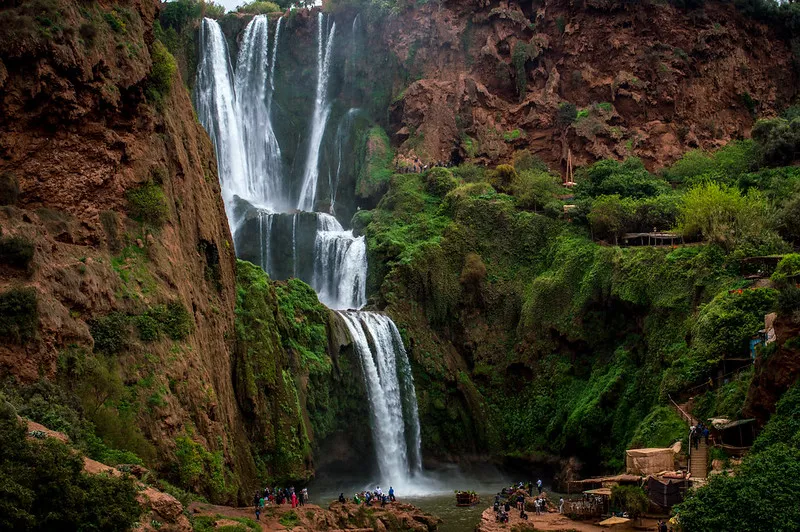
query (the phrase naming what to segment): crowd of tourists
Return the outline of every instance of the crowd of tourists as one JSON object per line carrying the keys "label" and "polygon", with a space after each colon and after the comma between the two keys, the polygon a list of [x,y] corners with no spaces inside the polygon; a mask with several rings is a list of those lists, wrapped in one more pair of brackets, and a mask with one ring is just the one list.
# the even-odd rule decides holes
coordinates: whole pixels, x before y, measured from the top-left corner
{"label": "crowd of tourists", "polygon": [[255,492],[253,500],[255,508],[256,519],[260,521],[260,514],[265,507],[271,505],[279,505],[290,504],[292,508],[303,506],[309,502],[309,496],[307,487],[298,491],[293,487],[284,488],[276,487],[271,488],[267,487],[261,492]]}
{"label": "crowd of tourists", "polygon": [[[524,520],[528,520],[528,515],[526,512],[526,496],[534,497],[534,488],[537,492],[535,497],[532,502],[534,511],[538,515],[544,514],[548,512],[547,500],[546,496],[543,492],[543,486],[540,478],[535,484],[531,482],[526,483],[520,482],[516,486],[504,487],[500,492],[496,494],[493,508],[495,512],[497,521],[505,523],[509,522],[509,517],[513,505],[515,510],[520,512],[520,518]],[[563,513],[564,501],[562,497],[559,502],[559,512]]]}
{"label": "crowd of tourists", "polygon": [[[395,492],[392,485],[385,494],[379,485],[374,491],[367,490],[354,494],[353,502],[358,505],[363,504],[367,506],[371,506],[374,504],[382,506],[386,506],[390,502],[395,502],[396,500]],[[341,492],[338,499],[340,503],[347,503],[347,498]]]}

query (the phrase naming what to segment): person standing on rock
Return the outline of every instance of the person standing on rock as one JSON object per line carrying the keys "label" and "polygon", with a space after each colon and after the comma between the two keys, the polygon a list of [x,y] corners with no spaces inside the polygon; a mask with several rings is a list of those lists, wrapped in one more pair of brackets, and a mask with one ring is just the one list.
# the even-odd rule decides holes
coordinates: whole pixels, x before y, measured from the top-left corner
{"label": "person standing on rock", "polygon": [[562,496],[559,501],[559,513],[562,514],[563,514],[564,504],[564,500]]}
{"label": "person standing on rock", "polygon": [[395,502],[396,500],[394,490],[392,486],[390,486],[388,494],[389,494],[389,498],[391,502]]}
{"label": "person standing on rock", "polygon": [[297,494],[294,492],[292,492],[291,495],[291,506],[293,509],[297,507],[298,505],[298,501]]}
{"label": "person standing on rock", "polygon": [[542,483],[541,479],[538,479],[537,481],[537,485],[538,493],[541,494],[542,492]]}

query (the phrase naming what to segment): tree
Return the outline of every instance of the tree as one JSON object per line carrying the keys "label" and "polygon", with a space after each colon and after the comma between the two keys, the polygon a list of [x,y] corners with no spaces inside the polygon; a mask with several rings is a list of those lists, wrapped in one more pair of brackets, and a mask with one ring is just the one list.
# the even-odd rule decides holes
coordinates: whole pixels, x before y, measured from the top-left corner
{"label": "tree", "polygon": [[560,179],[546,171],[538,170],[525,170],[520,173],[513,183],[511,189],[518,202],[519,206],[526,209],[540,210],[555,199],[557,195],[563,192]]}
{"label": "tree", "polygon": [[757,121],[752,131],[752,136],[759,147],[764,164],[771,166],[782,166],[790,164],[800,158],[800,118],[795,118],[791,122],[781,117]]}
{"label": "tree", "polygon": [[142,509],[137,500],[137,489],[130,477],[116,477],[108,475],[89,475],[83,472],[83,459],[59,440],[27,441],[25,425],[18,420],[15,409],[0,398],[0,447],[4,450],[0,458],[0,529],[17,531],[76,530],[128,531],[138,519]]}
{"label": "tree", "polygon": [[669,190],[669,185],[662,179],[649,173],[639,158],[630,158],[623,162],[612,160],[602,160],[587,168],[581,170],[578,174],[578,185],[576,189],[576,195],[597,197],[603,195],[618,195],[622,197],[642,198],[656,196]]}
{"label": "tree", "polygon": [[634,519],[643,513],[648,510],[649,502],[648,497],[642,488],[638,486],[630,486],[618,485],[612,487],[611,502],[612,507],[619,508],[626,512]]}
{"label": "tree", "polygon": [[775,233],[771,232],[772,212],[760,192],[752,191],[745,196],[735,189],[712,182],[691,188],[683,198],[678,215],[678,226],[686,238],[698,238],[721,245],[729,251],[735,248],[737,244],[747,240],[763,241]]}
{"label": "tree", "polygon": [[592,204],[591,209],[587,217],[594,237],[602,239],[612,239],[616,245],[619,238],[626,231],[626,227],[630,221],[633,210],[633,202],[627,199],[622,198],[618,195],[613,195],[609,196],[602,196],[596,199]]}

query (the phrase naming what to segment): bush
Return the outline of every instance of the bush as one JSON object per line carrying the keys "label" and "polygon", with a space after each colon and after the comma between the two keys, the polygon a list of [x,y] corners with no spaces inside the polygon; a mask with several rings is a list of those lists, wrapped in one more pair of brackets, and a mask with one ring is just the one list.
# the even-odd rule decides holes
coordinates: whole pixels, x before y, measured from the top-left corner
{"label": "bush", "polygon": [[429,193],[436,196],[442,197],[458,186],[458,182],[453,176],[452,172],[446,168],[436,167],[427,172],[425,176],[426,184],[426,188]]}
{"label": "bush", "polygon": [[158,305],[151,308],[136,318],[136,322],[140,337],[144,341],[156,341],[162,333],[173,340],[179,341],[186,339],[193,329],[192,317],[180,302],[174,301],[166,305]]}
{"label": "bush", "polygon": [[161,227],[167,221],[169,213],[166,197],[161,187],[152,183],[148,183],[137,188],[130,190],[125,194],[128,201],[128,213],[130,217],[138,221],[149,224],[155,227]]}
{"label": "bush", "polygon": [[498,165],[495,170],[490,173],[489,180],[490,184],[497,190],[503,192],[509,192],[513,183],[518,179],[518,175],[513,166],[507,165]]}
{"label": "bush", "polygon": [[514,153],[512,158],[513,166],[517,172],[522,172],[528,170],[534,170],[542,172],[549,172],[550,170],[546,163],[538,157],[534,155],[528,150],[519,150]]}
{"label": "bush", "polygon": [[485,168],[471,163],[464,163],[452,169],[452,174],[458,179],[466,183],[473,183],[483,181],[485,180]]}
{"label": "bush", "polygon": [[83,473],[83,459],[60,441],[49,438],[43,441],[27,441],[25,426],[18,419],[12,406],[0,399],[0,447],[3,451],[0,463],[0,522],[0,530],[85,530],[126,531],[132,528],[143,511],[137,500],[138,491],[130,477],[116,477],[109,475],[90,475]]}
{"label": "bush", "polygon": [[797,276],[800,276],[800,254],[788,254],[780,261],[770,279],[777,285],[782,286],[789,284],[795,284]]}
{"label": "bush", "polygon": [[619,238],[626,232],[626,228],[629,224],[634,210],[634,205],[632,200],[615,195],[598,197],[592,204],[591,209],[587,217],[594,237],[599,239],[610,240],[617,244]]}
{"label": "bush", "polygon": [[627,512],[634,520],[649,508],[649,500],[647,495],[641,487],[637,486],[628,486],[618,485],[612,487],[611,500],[611,506]]}
{"label": "bush", "polygon": [[580,197],[596,197],[604,195],[618,195],[623,198],[640,198],[656,196],[669,190],[668,184],[663,180],[649,173],[639,158],[630,158],[622,162],[611,160],[602,160],[587,168],[580,169],[577,175],[576,195]]}
{"label": "bush", "polygon": [[0,173],[0,206],[7,205],[12,205],[16,204],[20,192],[18,183],[15,177],[11,174],[7,172]]}
{"label": "bush", "polygon": [[193,319],[184,306],[180,302],[174,301],[167,305],[165,319],[163,323],[163,328],[166,335],[173,340],[184,340],[191,332],[193,328]]}
{"label": "bush", "polygon": [[701,238],[707,241],[719,244],[730,251],[744,241],[752,240],[757,242],[767,240],[773,234],[770,230],[772,216],[769,207],[760,192],[752,191],[744,196],[736,189],[714,183],[692,187],[684,196],[679,207],[678,224],[684,236],[690,238]]}
{"label": "bush", "polygon": [[128,316],[119,312],[114,312],[105,316],[89,321],[90,332],[94,341],[94,348],[96,352],[108,354],[116,354],[129,348],[130,344],[130,320]]}
{"label": "bush", "polygon": [[549,203],[555,199],[563,190],[560,179],[546,171],[536,170],[527,170],[522,172],[518,175],[511,188],[514,196],[517,198],[519,206],[525,209],[541,210]]}
{"label": "bush", "polygon": [[34,247],[29,239],[19,236],[13,236],[11,237],[4,237],[0,238],[0,263],[19,269],[27,269],[34,255]]}
{"label": "bush", "polygon": [[154,40],[150,48],[150,52],[152,63],[151,70],[147,82],[147,96],[150,101],[157,104],[161,104],[170,91],[175,74],[177,70],[177,64],[175,59],[166,47],[158,40]]}
{"label": "bush", "polygon": [[752,138],[758,145],[764,164],[770,166],[784,166],[796,161],[800,155],[800,118],[795,118],[791,122],[782,118],[769,119],[757,121],[752,130]]}
{"label": "bush", "polygon": [[34,288],[13,288],[0,294],[0,338],[22,345],[35,337],[38,324],[38,312],[37,293]]}

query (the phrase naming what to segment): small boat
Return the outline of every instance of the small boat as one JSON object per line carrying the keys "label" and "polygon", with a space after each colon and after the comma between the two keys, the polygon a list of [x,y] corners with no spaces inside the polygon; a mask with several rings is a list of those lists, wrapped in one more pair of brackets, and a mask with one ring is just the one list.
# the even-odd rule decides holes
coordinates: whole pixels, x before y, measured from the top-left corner
{"label": "small boat", "polygon": [[466,491],[456,491],[456,507],[470,507],[475,505],[479,503],[480,499],[478,495],[474,492]]}

